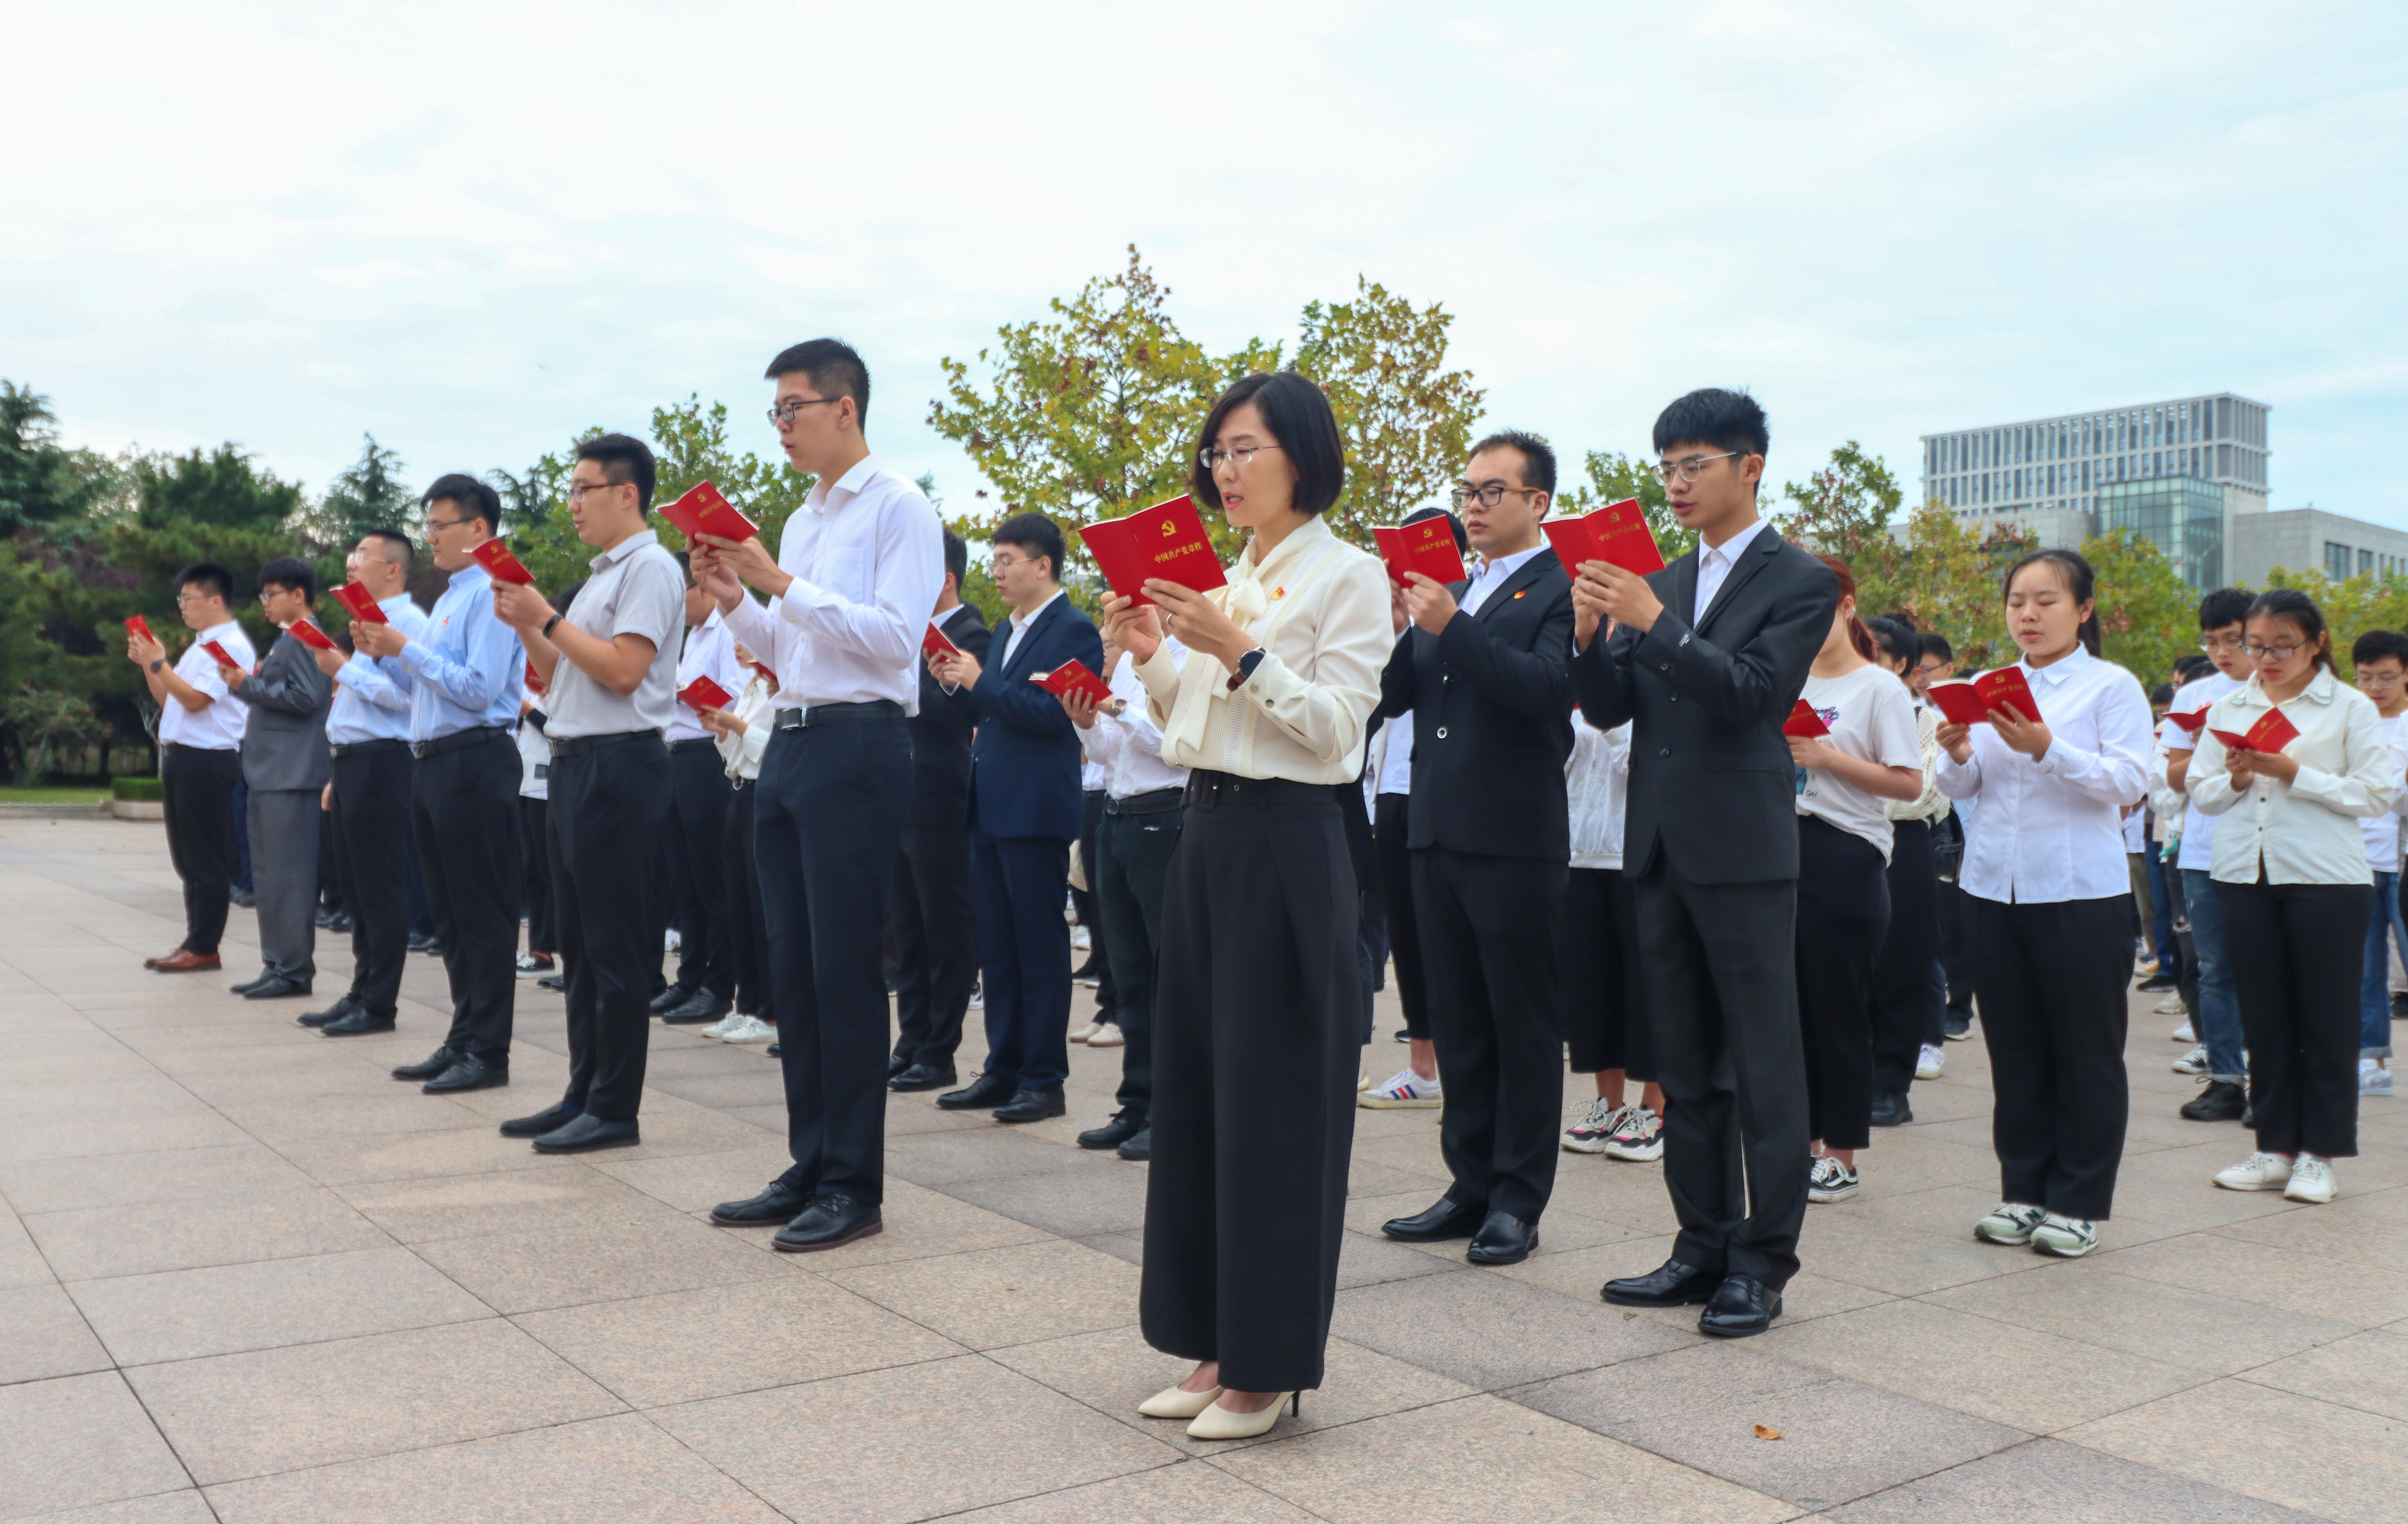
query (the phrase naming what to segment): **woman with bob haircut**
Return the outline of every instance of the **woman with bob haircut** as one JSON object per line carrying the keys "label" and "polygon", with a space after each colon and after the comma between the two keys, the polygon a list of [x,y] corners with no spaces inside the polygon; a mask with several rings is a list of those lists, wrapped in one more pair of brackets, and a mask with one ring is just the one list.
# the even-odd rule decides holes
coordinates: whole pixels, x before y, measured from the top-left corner
{"label": "woman with bob haircut", "polygon": [[[1377,560],[1338,539],[1320,518],[1343,487],[1342,444],[1327,399],[1306,377],[1285,372],[1247,376],[1218,399],[1200,434],[1192,491],[1252,537],[1227,570],[1227,586],[1202,594],[1161,579],[1144,584],[1153,605],[1106,599],[1106,636],[1130,653],[1163,735],[1162,760],[1191,770],[1182,831],[1166,881],[1154,1013],[1156,1084],[1140,1303],[1142,1333],[1156,1349],[1199,1362],[1190,1376],[1140,1405],[1148,1417],[1189,1418],[1191,1437],[1231,1440],[1268,1432],[1294,1394],[1319,1385],[1334,1299],[1362,1035],[1357,889],[1336,790],[1355,786],[1393,634],[1387,576]],[[1192,653],[1182,671],[1162,649],[1166,633]]]}

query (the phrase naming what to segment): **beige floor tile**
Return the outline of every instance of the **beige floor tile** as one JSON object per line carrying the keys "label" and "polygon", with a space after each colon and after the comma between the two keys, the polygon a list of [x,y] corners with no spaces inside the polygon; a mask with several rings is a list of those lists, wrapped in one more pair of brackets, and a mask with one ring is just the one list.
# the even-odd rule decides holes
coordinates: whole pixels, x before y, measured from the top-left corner
{"label": "beige floor tile", "polygon": [[[799,1261],[814,1273],[829,1274],[846,1269],[1050,1241],[1043,1230],[959,1200],[947,1194],[890,1177],[885,1183],[882,1232],[833,1250],[813,1252]],[[766,1245],[774,1228],[727,1230]]]}
{"label": "beige floor tile", "polygon": [[[2396,1524],[2408,1486],[2408,1422],[2228,1379],[2162,1399],[2071,1429],[2062,1437],[2095,1449],[2347,1524]],[[2201,1435],[2247,1435],[2247,1443],[2201,1444]]]}
{"label": "beige floor tile", "polygon": [[2362,1410],[2408,1423],[2408,1324],[2374,1330],[2244,1372],[2243,1380]]}
{"label": "beige floor tile", "polygon": [[141,1153],[0,1163],[0,1185],[18,1212],[27,1216],[82,1208],[185,1200],[198,1196],[229,1197],[303,1190],[314,1182],[280,1155],[254,1142],[229,1146]]}
{"label": "beige floor tile", "polygon": [[2089,1259],[2099,1268],[2305,1315],[2371,1327],[2408,1317],[2408,1269],[2390,1270],[2286,1249],[2213,1232],[2167,1239]]}
{"label": "beige floor tile", "polygon": [[26,1221],[61,1279],[72,1281],[372,1248],[391,1243],[386,1234],[323,1187],[294,1191],[262,1191],[232,1198],[208,1196],[38,1214]]}
{"label": "beige floor tile", "polygon": [[796,1273],[781,1258],[652,1201],[641,1199],[597,1207],[582,1226],[432,1241],[418,1246],[417,1254],[503,1313],[516,1313],[707,1287],[727,1287]]}
{"label": "beige floor tile", "polygon": [[829,1279],[966,1346],[983,1350],[1136,1323],[1139,1270],[1120,1260],[1075,1243],[1054,1241],[832,1271]]}
{"label": "beige floor tile", "polygon": [[576,1161],[571,1157],[538,1153],[524,1140],[501,1136],[492,1124],[441,1131],[313,1137],[280,1146],[280,1150],[321,1183],[342,1186],[490,1172],[557,1168]]}
{"label": "beige floor tile", "polygon": [[2336,1203],[2329,1205],[2298,1207],[2251,1219],[2216,1225],[2214,1231],[2220,1235],[2392,1272],[2408,1265],[2408,1218],[2369,1209],[2364,1203]]}
{"label": "beige floor tile", "polygon": [[1636,1506],[1652,1524],[1787,1520],[1800,1511],[1786,1503],[1682,1467],[1632,1446],[1493,1397],[1474,1396],[1225,1455],[1213,1464],[1334,1524],[1392,1524],[1400,1519],[1541,1519],[1606,1517]]}
{"label": "beige floor tile", "polygon": [[220,1109],[228,1119],[263,1143],[278,1147],[316,1140],[480,1128],[484,1119],[446,1098],[425,1096],[413,1088],[389,1084],[383,1091],[366,1095],[226,1102]]}
{"label": "beige floor tile", "polygon": [[705,1211],[721,1203],[752,1197],[792,1166],[791,1155],[783,1141],[767,1141],[755,1131],[738,1147],[664,1158],[634,1158],[635,1150],[614,1150],[590,1157],[591,1167],[682,1212]]}
{"label": "beige floor tile", "polygon": [[1974,1241],[1968,1225],[1959,1236],[1892,1229],[1884,1223],[1844,1210],[1844,1204],[1810,1209],[1799,1246],[1801,1260],[1830,1271],[1844,1267],[1844,1280],[1899,1297],[1915,1296],[1980,1280],[2027,1273],[2048,1262],[2029,1250],[2006,1248]]}
{"label": "beige floor tile", "polygon": [[18,1518],[189,1488],[190,1479],[118,1373],[105,1372],[0,1387],[0,1518]]}
{"label": "beige floor tile", "polygon": [[[651,1414],[663,1428],[794,1518],[840,1518],[868,1524],[916,1519],[1061,1489],[1168,1464],[1179,1453],[1039,1384],[979,1357],[968,1356],[695,1403]],[[799,1433],[813,1436],[809,1446],[794,1443]]]}
{"label": "beige floor tile", "polygon": [[[1634,1237],[1627,1241],[1562,1254],[1543,1255],[1495,1273],[1585,1302],[1601,1301],[1600,1290],[1607,1280],[1649,1272],[1669,1259],[1675,1241],[1671,1237]],[[1784,1322],[1822,1317],[1892,1300],[1888,1294],[1805,1272],[1793,1278],[1783,1289]],[[1695,1328],[1699,1309],[1694,1308],[1639,1310],[1641,1317],[1653,1317],[1669,1326]]]}
{"label": "beige floor tile", "polygon": [[982,1524],[1128,1524],[1132,1520],[1164,1520],[1185,1524],[1310,1524],[1316,1517],[1202,1461],[1189,1460],[1085,1486],[1039,1495],[952,1517]]}
{"label": "beige floor tile", "polygon": [[2002,1277],[1938,1293],[1925,1300],[1931,1305],[1973,1314],[2134,1355],[2150,1357],[2211,1374],[2226,1374],[2349,1336],[2359,1325],[2308,1316],[2115,1273],[2104,1264],[2068,1261],[2028,1275]]}
{"label": "beige floor tile", "polygon": [[1942,1524],[2000,1519],[2076,1521],[2099,1524],[2315,1524],[2309,1516],[2057,1440],[2041,1438],[1911,1482],[1816,1517],[1832,1524]]}
{"label": "beige floor tile", "polygon": [[624,1416],[593,1419],[482,1440],[211,1487],[207,1492],[222,1524],[325,1524],[337,1520],[407,1520],[410,1524],[781,1524],[781,1515],[641,1417]]}
{"label": "beige floor tile", "polygon": [[0,1289],[50,1284],[55,1278],[45,1258],[17,1215],[4,1205],[0,1205]]}
{"label": "beige floor tile", "polygon": [[1489,1271],[1464,1269],[1444,1275],[1383,1283],[1340,1292],[1332,1325],[1335,1334],[1481,1389],[1495,1389],[1662,1352],[1698,1340],[1694,1332],[1623,1317],[1622,1311],[1596,1301],[1565,1297]]}
{"label": "beige floor tile", "polygon": [[44,1284],[0,1290],[0,1385],[107,1370],[113,1363],[67,1293],[55,1285]]}
{"label": "beige floor tile", "polygon": [[67,1289],[119,1363],[128,1366],[479,1319],[494,1311],[405,1248],[387,1247],[78,1282]]}
{"label": "beige floor tile", "polygon": [[597,1210],[635,1208],[647,1202],[641,1193],[579,1161],[564,1167],[418,1178],[336,1187],[337,1193],[386,1233],[406,1244],[420,1244],[494,1233],[574,1228],[592,1222]]}
{"label": "beige floor tile", "polygon": [[216,1524],[216,1517],[197,1488],[41,1516],[41,1524]]}
{"label": "beige floor tile", "polygon": [[771,1279],[523,1314],[512,1319],[528,1333],[637,1408],[651,1408],[959,1355],[963,1346],[815,1275],[784,1275]]}

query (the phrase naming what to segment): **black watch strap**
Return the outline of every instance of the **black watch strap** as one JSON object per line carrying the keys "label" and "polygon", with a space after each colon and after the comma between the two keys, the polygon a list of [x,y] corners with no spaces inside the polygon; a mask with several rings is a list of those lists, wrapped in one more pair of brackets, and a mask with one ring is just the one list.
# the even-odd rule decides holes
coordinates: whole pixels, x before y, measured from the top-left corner
{"label": "black watch strap", "polygon": [[564,613],[555,611],[546,621],[542,627],[541,634],[544,638],[549,639],[555,626],[559,624],[565,617]]}

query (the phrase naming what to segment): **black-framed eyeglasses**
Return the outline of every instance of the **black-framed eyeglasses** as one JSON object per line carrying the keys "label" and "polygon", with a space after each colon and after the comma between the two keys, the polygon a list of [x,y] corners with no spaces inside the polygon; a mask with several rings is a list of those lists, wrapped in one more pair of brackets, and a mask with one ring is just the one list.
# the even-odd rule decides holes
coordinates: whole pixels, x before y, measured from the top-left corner
{"label": "black-framed eyeglasses", "polygon": [[1226,462],[1240,469],[1249,464],[1258,452],[1268,449],[1277,450],[1283,448],[1275,443],[1219,450],[1209,448],[1199,449],[1197,456],[1198,463],[1208,474],[1216,469],[1219,463]]}
{"label": "black-framed eyeglasses", "polygon": [[1506,487],[1500,484],[1492,483],[1477,488],[1458,485],[1449,492],[1452,506],[1460,510],[1475,500],[1483,506],[1493,507],[1501,503],[1502,497],[1509,493],[1534,493],[1544,490],[1520,487]]}
{"label": "black-framed eyeglasses", "polygon": [[579,504],[590,493],[623,486],[633,486],[633,483],[582,483],[570,485],[566,492],[566,501],[572,505]]}
{"label": "black-framed eyeglasses", "polygon": [[2269,646],[2251,645],[2243,646],[2243,652],[2253,661],[2264,661],[2270,659],[2280,661],[2288,661],[2309,648],[2299,644],[2283,644]]}
{"label": "black-framed eyeglasses", "polygon": [[448,520],[429,517],[425,521],[426,530],[430,539],[438,535],[444,530],[460,525],[467,521],[455,520]]}
{"label": "black-framed eyeglasses", "polygon": [[782,427],[791,424],[801,409],[806,406],[834,403],[842,400],[840,396],[826,398],[789,399],[767,410],[767,417],[773,426]]}
{"label": "black-framed eyeglasses", "polygon": [[1742,458],[1746,452],[1734,450],[1716,455],[1686,457],[1676,463],[1658,463],[1652,468],[1661,482],[1669,485],[1677,474],[1681,480],[1694,482],[1698,478],[1707,463],[1716,460]]}

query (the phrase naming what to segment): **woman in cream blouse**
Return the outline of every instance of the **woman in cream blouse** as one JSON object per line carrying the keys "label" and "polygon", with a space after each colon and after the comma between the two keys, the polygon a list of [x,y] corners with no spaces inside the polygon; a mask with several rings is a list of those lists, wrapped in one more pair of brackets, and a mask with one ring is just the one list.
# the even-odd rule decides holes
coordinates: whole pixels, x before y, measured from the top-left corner
{"label": "woman in cream blouse", "polygon": [[[1361,993],[1355,954],[1358,895],[1335,790],[1354,786],[1392,634],[1387,578],[1378,561],[1337,539],[1320,519],[1343,486],[1342,446],[1327,402],[1312,381],[1288,371],[1246,377],[1219,399],[1202,430],[1193,491],[1253,535],[1219,589],[1208,593],[1149,580],[1150,607],[1118,597],[1105,603],[1107,637],[1131,652],[1170,765],[1191,769],[1185,820],[1166,887],[1154,1012],[1156,1084],[1140,1309],[1143,1333],[1153,1346],[1199,1363],[1186,1379],[1141,1405],[1150,1417],[1190,1418],[1195,1438],[1243,1438],[1268,1431],[1292,1393],[1319,1386],[1334,1297],[1359,1059]],[[1166,632],[1190,652],[1182,670],[1162,649]]]}

